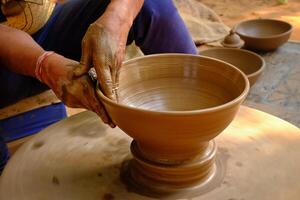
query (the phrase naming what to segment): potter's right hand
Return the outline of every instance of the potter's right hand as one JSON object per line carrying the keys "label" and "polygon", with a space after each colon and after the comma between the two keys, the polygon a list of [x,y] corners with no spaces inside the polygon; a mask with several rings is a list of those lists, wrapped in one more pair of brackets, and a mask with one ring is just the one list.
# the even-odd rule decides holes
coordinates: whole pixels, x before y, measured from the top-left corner
{"label": "potter's right hand", "polygon": [[58,98],[66,104],[67,106],[75,108],[85,108],[94,112],[98,114],[104,123],[108,124],[112,127],[116,127],[115,126],[108,115],[103,105],[99,100],[96,95],[95,89],[91,79],[86,73],[80,76],[75,76],[74,72],[76,68],[81,67],[78,62],[66,58],[57,54],[52,54],[45,59],[40,68],[40,75],[38,78],[52,89]]}

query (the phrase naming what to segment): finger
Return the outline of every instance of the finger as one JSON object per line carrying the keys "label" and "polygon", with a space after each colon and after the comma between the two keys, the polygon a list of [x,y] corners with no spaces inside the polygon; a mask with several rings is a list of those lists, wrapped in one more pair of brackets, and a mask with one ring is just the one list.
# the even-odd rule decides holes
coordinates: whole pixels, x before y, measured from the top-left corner
{"label": "finger", "polygon": [[82,53],[80,61],[80,65],[78,65],[74,71],[74,75],[77,76],[82,76],[82,75],[87,73],[91,67],[92,62],[92,57],[91,50],[92,52],[92,47],[90,47],[89,42],[85,39],[83,39],[82,42]]}
{"label": "finger", "polygon": [[98,79],[102,92],[109,98],[114,100],[115,98],[113,92],[113,84],[111,70],[110,65],[111,67],[111,61],[108,56],[104,54],[98,53],[98,51],[95,51],[93,57],[93,62],[95,65],[95,69],[97,73]]}
{"label": "finger", "polygon": [[114,128],[115,126],[104,107],[102,103],[97,96],[96,92],[92,84],[91,79],[90,81],[88,77],[86,80],[87,80],[89,86],[87,89],[89,90],[84,93],[89,94],[87,99],[88,101],[88,106],[90,109],[91,110],[98,114],[98,115],[102,120],[105,123],[109,125],[110,125],[110,127]]}
{"label": "finger", "polygon": [[120,70],[122,63],[122,58],[120,59],[115,59],[115,63],[114,66],[111,67],[112,77],[113,91],[112,91],[115,97],[115,100],[119,101],[118,100],[118,94],[119,82],[119,78]]}
{"label": "finger", "polygon": [[[75,80],[76,84],[69,86],[68,89],[67,97],[72,100],[73,104],[72,106],[76,105],[74,103],[78,104],[80,106],[78,107],[83,107],[98,114],[103,121],[105,123],[109,123],[110,121],[108,117],[100,105],[102,105],[101,104],[95,96],[94,88],[91,81],[88,76],[83,76]],[[63,100],[67,100],[66,98]]]}
{"label": "finger", "polygon": [[[92,110],[100,117],[103,122],[107,124],[112,128],[116,127],[115,126],[115,125],[112,121],[104,107],[102,103],[98,101],[97,101],[98,103],[91,105]],[[96,99],[98,98],[96,97],[95,97]]]}
{"label": "finger", "polygon": [[121,68],[124,57],[124,54],[125,50],[122,50],[118,52],[115,56],[114,62],[112,63],[114,63],[111,70],[112,72],[112,78],[113,84],[118,85],[119,77],[120,68]]}

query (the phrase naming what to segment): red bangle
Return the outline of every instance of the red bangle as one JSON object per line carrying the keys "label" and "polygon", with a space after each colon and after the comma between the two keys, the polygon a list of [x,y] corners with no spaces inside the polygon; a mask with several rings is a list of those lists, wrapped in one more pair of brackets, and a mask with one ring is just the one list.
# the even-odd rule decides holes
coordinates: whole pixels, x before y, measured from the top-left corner
{"label": "red bangle", "polygon": [[56,52],[51,51],[47,51],[45,52],[37,59],[35,71],[35,75],[38,80],[42,82],[42,70],[44,61],[50,56]]}

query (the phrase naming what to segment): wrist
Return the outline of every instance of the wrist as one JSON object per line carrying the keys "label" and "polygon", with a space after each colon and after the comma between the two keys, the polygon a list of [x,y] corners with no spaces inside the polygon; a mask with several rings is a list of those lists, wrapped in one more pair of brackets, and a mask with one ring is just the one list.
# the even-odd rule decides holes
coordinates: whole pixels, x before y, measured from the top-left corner
{"label": "wrist", "polygon": [[52,55],[48,55],[48,56],[41,64],[40,77],[40,81],[44,83],[49,87],[53,89],[53,85],[59,78],[60,77],[66,76],[65,70],[61,67],[61,63],[63,63],[66,58],[58,54],[54,53],[50,54]]}
{"label": "wrist", "polygon": [[44,66],[44,64],[48,58],[50,56],[55,53],[52,51],[45,51],[36,59],[37,61],[36,60],[35,71],[35,76],[38,80],[42,82],[42,74],[44,70],[45,70],[43,64]]}

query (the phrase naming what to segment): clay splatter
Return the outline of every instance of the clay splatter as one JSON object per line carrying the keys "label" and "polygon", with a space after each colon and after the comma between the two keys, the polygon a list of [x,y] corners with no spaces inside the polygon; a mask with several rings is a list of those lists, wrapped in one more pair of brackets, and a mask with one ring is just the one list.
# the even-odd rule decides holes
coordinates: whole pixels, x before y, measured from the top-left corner
{"label": "clay splatter", "polygon": [[36,142],[32,145],[32,149],[37,149],[41,147],[45,144],[43,141],[38,141]]}
{"label": "clay splatter", "polygon": [[53,176],[52,181],[53,184],[56,185],[60,185],[59,179],[55,176]]}

